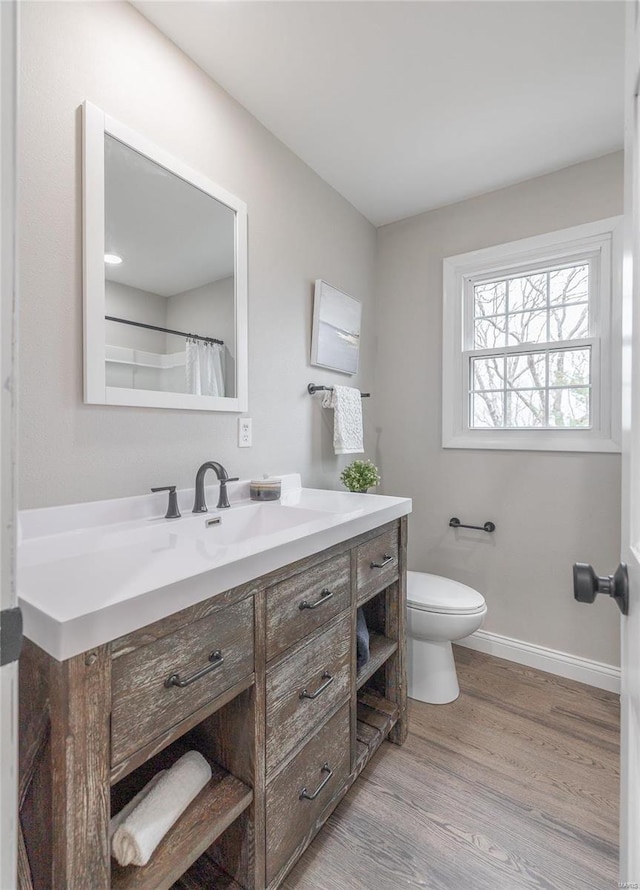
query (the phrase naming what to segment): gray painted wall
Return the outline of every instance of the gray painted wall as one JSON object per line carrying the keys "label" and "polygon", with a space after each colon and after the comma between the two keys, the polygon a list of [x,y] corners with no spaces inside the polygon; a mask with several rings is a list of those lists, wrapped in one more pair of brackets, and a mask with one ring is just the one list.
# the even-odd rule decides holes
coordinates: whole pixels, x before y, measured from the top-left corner
{"label": "gray painted wall", "polygon": [[[618,455],[455,450],[441,448],[442,262],[444,257],[619,214],[623,206],[623,157],[618,153],[378,229],[378,353],[375,386],[378,404],[377,425],[380,431],[378,458],[386,492],[414,497],[414,511],[410,520],[409,568],[447,575],[479,589],[489,602],[486,630],[612,664],[619,664],[619,610],[602,598],[589,608],[572,600],[571,565],[575,560],[592,562],[602,573],[613,571],[619,560],[620,516],[620,459]],[[476,524],[492,519],[498,527],[494,535],[454,533],[447,525],[452,515]]]}
{"label": "gray painted wall", "polygon": [[[342,382],[350,378],[309,367],[313,282],[320,276],[361,299],[364,303],[361,371],[354,384],[370,390],[374,364],[373,304],[376,230],[352,207],[256,121],[132,7],[125,3],[31,2],[22,7],[21,50],[20,355],[19,507],[24,508],[138,494],[161,484],[192,485],[196,469],[205,459],[219,459],[234,476],[300,471],[307,486],[339,487],[339,469],[349,460],[332,455],[332,419],[306,391],[307,382]],[[78,108],[86,98],[246,201],[249,215],[250,408],[253,424],[253,449],[238,449],[236,414],[93,406],[82,404],[81,180],[81,120]],[[368,423],[367,435],[373,450],[374,428]]]}
{"label": "gray painted wall", "polygon": [[[339,469],[349,460],[332,455],[332,419],[305,390],[307,383],[352,382],[374,394],[365,405],[366,452],[380,462],[386,492],[414,497],[409,560],[413,568],[440,572],[478,587],[488,598],[488,630],[611,663],[618,662],[618,617],[613,605],[602,600],[589,608],[573,604],[570,587],[570,563],[582,558],[609,572],[618,560],[620,463],[618,456],[442,450],[440,425],[442,257],[616,214],[622,209],[622,157],[614,155],[383,228],[378,234],[377,347],[374,297],[376,234],[372,226],[126,3],[31,3],[22,6],[21,241],[19,504],[23,508],[138,494],[157,484],[191,485],[198,464],[214,457],[239,476],[300,470],[306,485],[337,488]],[[250,414],[254,420],[254,448],[237,449],[237,415],[82,405],[80,105],[87,98],[247,201],[249,210]],[[354,379],[308,366],[313,280],[319,276],[363,300],[361,373]],[[456,537],[446,524],[451,516],[498,523],[498,532],[492,538]]]}
{"label": "gray painted wall", "polygon": [[[173,295],[166,299],[166,326],[171,329],[175,329],[213,337],[223,340],[231,356],[235,355],[234,281],[233,277],[227,277],[191,290]],[[167,335],[167,352],[176,351],[184,348],[184,339],[171,335]]]}
{"label": "gray painted wall", "polygon": [[[148,323],[163,327],[167,325],[167,301],[164,297],[117,282],[108,280],[105,283],[105,313],[111,316]],[[131,348],[160,353],[165,352],[166,335],[156,331],[139,328],[109,321],[106,325],[106,341],[108,345]]]}

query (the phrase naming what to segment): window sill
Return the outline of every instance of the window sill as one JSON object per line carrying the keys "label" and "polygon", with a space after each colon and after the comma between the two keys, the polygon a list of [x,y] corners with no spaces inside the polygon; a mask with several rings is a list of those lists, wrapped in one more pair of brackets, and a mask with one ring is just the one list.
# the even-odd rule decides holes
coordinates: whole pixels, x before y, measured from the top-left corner
{"label": "window sill", "polygon": [[502,431],[498,434],[494,431],[468,431],[443,437],[442,448],[528,451],[544,451],[590,453],[621,453],[621,444],[609,437],[592,434],[577,434],[572,431],[531,433],[527,431]]}

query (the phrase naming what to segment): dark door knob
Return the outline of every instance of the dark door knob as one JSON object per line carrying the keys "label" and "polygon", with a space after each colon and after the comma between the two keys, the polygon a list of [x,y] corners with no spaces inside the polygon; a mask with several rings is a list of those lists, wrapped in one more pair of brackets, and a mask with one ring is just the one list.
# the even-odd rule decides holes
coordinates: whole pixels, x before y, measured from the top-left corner
{"label": "dark door knob", "polygon": [[590,564],[577,563],[573,565],[574,596],[577,601],[585,603],[593,603],[597,594],[602,593],[610,596],[616,601],[623,615],[628,615],[629,597],[629,588],[627,568],[623,562],[619,565],[614,575],[598,576]]}

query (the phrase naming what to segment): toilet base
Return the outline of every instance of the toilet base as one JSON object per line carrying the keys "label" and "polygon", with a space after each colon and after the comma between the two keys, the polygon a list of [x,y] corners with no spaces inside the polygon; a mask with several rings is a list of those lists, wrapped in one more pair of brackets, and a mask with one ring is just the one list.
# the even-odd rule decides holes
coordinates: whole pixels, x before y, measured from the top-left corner
{"label": "toilet base", "polygon": [[408,671],[408,694],[410,698],[433,704],[445,704],[456,700],[460,693],[451,642],[447,641],[435,641],[407,638]]}

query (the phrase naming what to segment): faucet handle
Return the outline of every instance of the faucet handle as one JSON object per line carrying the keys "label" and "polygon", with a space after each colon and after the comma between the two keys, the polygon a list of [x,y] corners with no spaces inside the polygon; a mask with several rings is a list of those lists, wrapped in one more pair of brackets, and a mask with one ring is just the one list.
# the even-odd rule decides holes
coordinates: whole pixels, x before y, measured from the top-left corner
{"label": "faucet handle", "polygon": [[158,492],[165,491],[169,492],[169,497],[167,511],[165,515],[165,519],[171,519],[180,518],[181,514],[178,507],[176,488],[174,484],[173,486],[155,487],[150,489],[153,493]]}
{"label": "faucet handle", "polygon": [[232,482],[239,481],[239,477],[227,477],[220,480],[219,498],[218,500],[217,509],[228,508],[230,505],[228,498],[227,488],[226,490],[227,483]]}

